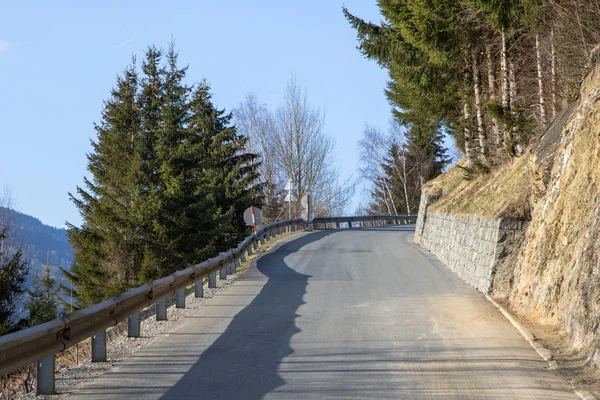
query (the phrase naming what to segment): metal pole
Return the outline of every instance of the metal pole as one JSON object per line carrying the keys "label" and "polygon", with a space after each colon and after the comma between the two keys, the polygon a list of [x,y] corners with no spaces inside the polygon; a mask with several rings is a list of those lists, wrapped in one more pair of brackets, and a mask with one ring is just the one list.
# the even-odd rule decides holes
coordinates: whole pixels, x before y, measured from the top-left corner
{"label": "metal pole", "polygon": [[156,320],[159,321],[166,321],[167,319],[167,314],[166,299],[162,299],[156,302]]}
{"label": "metal pole", "polygon": [[92,349],[92,362],[106,362],[106,330],[103,330],[92,336],[92,341],[91,345]]}
{"label": "metal pole", "polygon": [[37,361],[36,365],[37,373],[37,381],[36,394],[41,395],[52,395],[56,393],[55,388],[55,355],[49,355]]}
{"label": "metal pole", "polygon": [[176,308],[184,309],[185,307],[185,289],[183,289],[176,293]]}
{"label": "metal pole", "polygon": [[203,288],[203,279],[198,280],[200,281],[195,282],[195,296],[196,298],[200,298],[204,297]]}
{"label": "metal pole", "polygon": [[208,287],[211,288],[216,288],[217,286],[217,278],[216,271],[214,271],[210,273],[208,279]]}
{"label": "metal pole", "polygon": [[137,312],[128,317],[128,337],[132,337],[139,338],[141,334],[140,317],[140,312]]}

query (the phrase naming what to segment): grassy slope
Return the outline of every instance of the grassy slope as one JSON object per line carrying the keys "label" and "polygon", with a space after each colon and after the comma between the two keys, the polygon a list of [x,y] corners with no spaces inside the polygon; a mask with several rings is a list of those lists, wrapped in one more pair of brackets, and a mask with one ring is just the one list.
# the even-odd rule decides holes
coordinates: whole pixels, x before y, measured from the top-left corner
{"label": "grassy slope", "polygon": [[529,204],[530,184],[528,170],[528,155],[516,159],[510,164],[501,167],[487,174],[483,174],[471,180],[465,180],[463,171],[459,166],[454,166],[444,174],[428,183],[427,187],[430,194],[441,194],[441,197],[430,206],[429,210],[435,212],[474,215],[487,218],[497,218],[501,217],[519,219],[529,219]]}

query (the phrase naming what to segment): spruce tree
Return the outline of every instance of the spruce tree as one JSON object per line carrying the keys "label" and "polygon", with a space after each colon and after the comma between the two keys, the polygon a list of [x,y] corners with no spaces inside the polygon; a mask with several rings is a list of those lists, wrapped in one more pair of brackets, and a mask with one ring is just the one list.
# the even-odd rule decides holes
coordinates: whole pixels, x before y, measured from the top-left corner
{"label": "spruce tree", "polygon": [[25,305],[29,315],[29,325],[34,326],[57,318],[57,312],[59,303],[58,298],[58,286],[56,280],[52,274],[49,262],[47,260],[44,270],[43,276],[39,277],[36,265],[36,274],[34,282],[33,290],[27,290],[29,298]]}
{"label": "spruce tree", "polygon": [[192,117],[190,126],[192,134],[196,136],[200,142],[203,150],[203,170],[215,201],[219,208],[216,216],[216,222],[223,228],[214,244],[214,248],[224,250],[236,244],[249,232],[243,220],[243,213],[245,209],[252,205],[261,207],[263,203],[262,191],[264,185],[258,182],[258,156],[244,151],[248,139],[241,136],[231,124],[232,115],[216,109],[211,100],[210,87],[207,82],[203,81],[197,85],[192,101]]}
{"label": "spruce tree", "polygon": [[238,242],[247,230],[242,221],[242,213],[250,204],[261,206],[262,185],[257,184],[257,156],[245,152],[246,138],[240,136],[230,123],[231,115],[215,108],[211,102],[208,84],[203,82],[194,89],[185,83],[187,67],[179,68],[177,53],[172,42],[165,57],[161,49],[150,47],[146,50],[139,77],[134,63],[118,79],[110,100],[106,102],[101,124],[96,127],[98,138],[92,143],[93,151],[88,157],[88,168],[92,176],[72,199],[79,209],[84,221],[81,227],[69,226],[69,236],[75,251],[73,270],[64,273],[76,288],[75,294],[80,307],[101,301],[135,286],[167,275],[210,257]]}
{"label": "spruce tree", "polygon": [[92,151],[88,156],[88,170],[93,177],[84,179],[85,186],[77,188],[78,197],[70,195],[72,200],[79,210],[83,220],[81,228],[68,223],[68,235],[75,252],[74,262],[70,271],[63,270],[64,275],[76,288],[74,295],[78,300],[77,306],[85,306],[96,303],[137,285],[139,271],[143,257],[138,208],[142,206],[140,195],[143,185],[139,176],[143,154],[140,150],[141,135],[140,124],[140,114],[137,102],[138,81],[135,60],[117,79],[116,88],[112,90],[110,99],[105,102],[101,123],[95,126],[97,138],[92,144]]}
{"label": "spruce tree", "polygon": [[[16,313],[17,309],[18,301],[24,291],[24,284],[28,273],[26,263],[23,259],[23,254],[21,250],[16,251],[12,256],[4,247],[0,245],[0,335],[12,332],[14,330],[19,328],[21,321],[17,321],[17,317]],[[0,231],[0,244],[4,241],[7,235],[6,228]]]}
{"label": "spruce tree", "polygon": [[[344,14],[357,33],[359,44],[358,48],[364,56],[375,61],[389,72],[390,79],[385,92],[393,107],[393,113],[396,121],[408,131],[408,145],[415,158],[428,163],[419,168],[425,173],[422,177],[425,182],[441,173],[448,160],[442,140],[444,134],[455,134],[454,128],[459,120],[459,105],[457,71],[450,55],[445,52],[446,48],[438,48],[433,45],[439,41],[448,33],[437,29],[432,35],[437,35],[437,39],[429,37],[418,29],[436,24],[430,20],[444,20],[440,17],[433,17],[421,8],[419,14],[409,2],[380,2],[380,9],[390,23],[378,25],[363,21],[350,13],[347,9],[343,9]],[[416,14],[429,17],[419,22],[410,20]]]}

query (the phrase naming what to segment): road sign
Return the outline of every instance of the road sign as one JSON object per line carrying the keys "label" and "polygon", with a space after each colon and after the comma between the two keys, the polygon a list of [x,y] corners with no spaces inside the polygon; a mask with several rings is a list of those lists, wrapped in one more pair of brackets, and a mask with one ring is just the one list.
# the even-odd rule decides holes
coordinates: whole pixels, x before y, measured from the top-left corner
{"label": "road sign", "polygon": [[296,197],[293,193],[289,192],[285,197],[284,201],[287,202],[294,202],[296,201]]}
{"label": "road sign", "polygon": [[252,206],[245,210],[245,211],[243,215],[244,220],[248,226],[252,226],[254,230],[255,231],[256,231],[256,227],[262,223],[262,210],[256,207]]}
{"label": "road sign", "polygon": [[307,222],[311,222],[314,218],[314,212],[313,212],[311,200],[309,195],[306,195],[302,197],[301,202],[303,209],[301,213],[301,218]]}
{"label": "road sign", "polygon": [[295,189],[295,188],[292,183],[291,179],[289,179],[287,184],[284,189],[284,190],[289,192],[290,191],[296,190]]}
{"label": "road sign", "polygon": [[301,202],[301,206],[304,208],[308,208],[309,199],[308,195],[306,195],[302,197]]}
{"label": "road sign", "polygon": [[302,213],[301,212],[301,217],[304,221],[308,222],[312,222],[314,218],[314,214],[313,210],[309,210],[307,215],[306,209],[305,211],[304,209]]}

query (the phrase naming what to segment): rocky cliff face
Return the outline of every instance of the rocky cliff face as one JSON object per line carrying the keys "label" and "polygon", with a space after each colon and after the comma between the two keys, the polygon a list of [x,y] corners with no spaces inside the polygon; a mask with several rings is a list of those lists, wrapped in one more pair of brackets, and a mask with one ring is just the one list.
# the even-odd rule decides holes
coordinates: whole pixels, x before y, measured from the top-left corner
{"label": "rocky cliff face", "polygon": [[[531,197],[532,219],[521,247],[498,271],[494,288],[494,295],[508,302],[512,309],[523,314],[540,314],[543,322],[559,325],[568,332],[574,346],[580,348],[593,345],[597,340],[600,318],[600,66],[586,78],[582,85],[579,100],[561,115],[533,149],[530,165],[530,178],[534,189]],[[557,148],[553,143],[560,143]]]}

